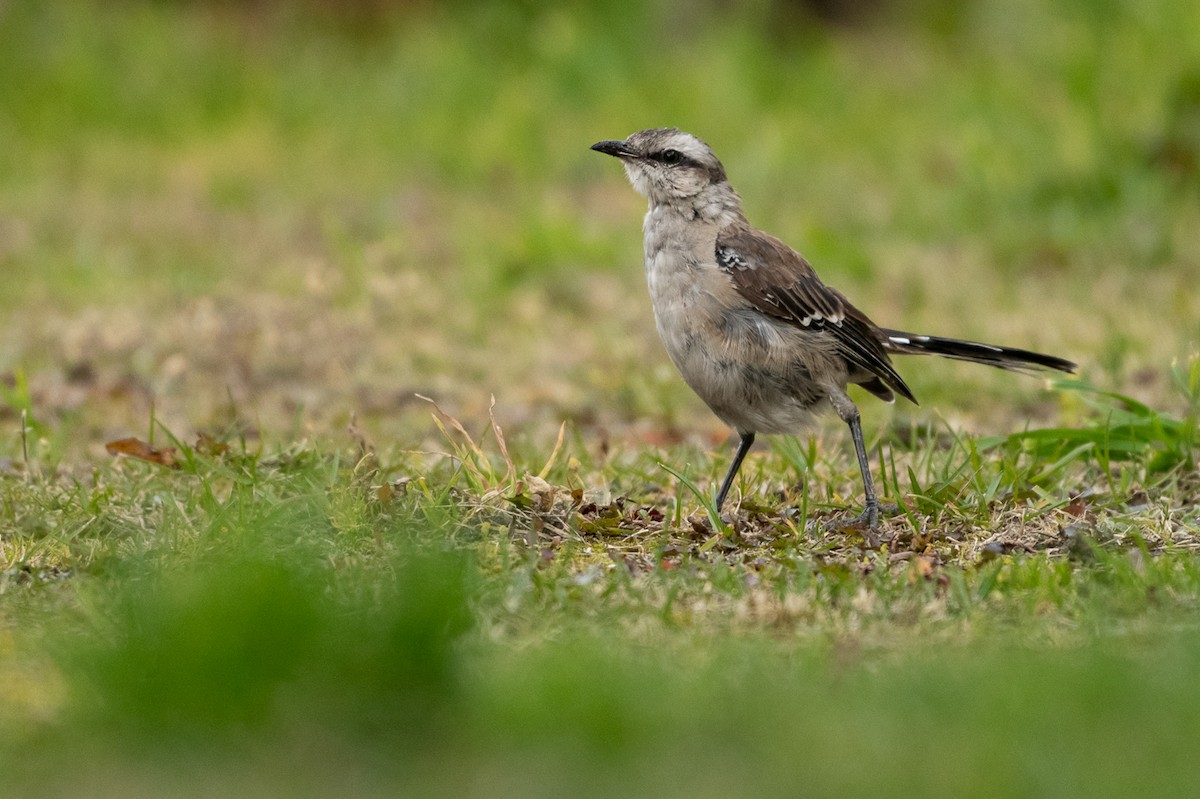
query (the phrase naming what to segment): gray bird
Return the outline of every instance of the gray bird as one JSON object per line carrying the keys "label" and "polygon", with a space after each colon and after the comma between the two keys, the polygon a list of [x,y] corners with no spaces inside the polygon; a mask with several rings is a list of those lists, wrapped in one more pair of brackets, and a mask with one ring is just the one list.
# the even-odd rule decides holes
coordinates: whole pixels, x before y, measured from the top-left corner
{"label": "gray bird", "polygon": [[706,142],[674,128],[640,130],[624,140],[598,141],[591,149],[619,158],[634,189],[649,199],[649,209],[644,222],[645,271],[657,327],[667,353],[687,383],[719,418],[734,429],[741,439],[716,498],[718,512],[757,433],[794,433],[809,424],[814,414],[829,404],[849,426],[865,489],[864,513],[844,525],[866,525],[872,536],[878,527],[880,504],[873,486],[858,410],[845,388],[852,383],[888,403],[898,394],[916,404],[914,396],[891,362],[891,354],[937,355],[1015,371],[1074,371],[1075,364],[1060,358],[1019,349],[880,328],[836,290],[825,285],[805,258],[780,240],[751,226],[720,162]]}

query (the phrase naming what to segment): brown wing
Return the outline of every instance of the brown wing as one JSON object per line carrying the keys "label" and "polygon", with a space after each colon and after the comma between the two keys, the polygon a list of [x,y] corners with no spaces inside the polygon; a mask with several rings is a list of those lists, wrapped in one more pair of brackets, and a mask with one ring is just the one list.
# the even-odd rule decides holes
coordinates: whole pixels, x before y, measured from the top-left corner
{"label": "brown wing", "polygon": [[822,282],[810,264],[801,256],[781,241],[743,224],[733,224],[720,231],[716,243],[717,263],[730,277],[739,293],[760,312],[803,328],[831,336],[839,352],[852,367],[874,374],[886,385],[915,403],[912,393],[892,365],[882,343],[877,327],[842,295]]}

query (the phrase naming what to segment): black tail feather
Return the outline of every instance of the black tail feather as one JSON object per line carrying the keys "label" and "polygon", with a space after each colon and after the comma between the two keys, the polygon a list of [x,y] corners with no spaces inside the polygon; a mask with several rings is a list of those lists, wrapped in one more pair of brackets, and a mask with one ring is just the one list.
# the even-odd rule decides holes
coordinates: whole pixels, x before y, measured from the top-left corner
{"label": "black tail feather", "polygon": [[1077,365],[1062,358],[1021,349],[955,339],[915,334],[895,330],[881,329],[884,347],[891,353],[933,355],[976,363],[1017,372],[1033,373],[1048,370],[1072,373]]}

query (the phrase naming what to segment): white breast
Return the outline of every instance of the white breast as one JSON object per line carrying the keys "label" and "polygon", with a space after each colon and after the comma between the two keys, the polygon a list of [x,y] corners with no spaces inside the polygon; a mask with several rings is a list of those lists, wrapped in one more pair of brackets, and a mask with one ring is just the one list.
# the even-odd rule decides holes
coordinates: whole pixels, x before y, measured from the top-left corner
{"label": "white breast", "polygon": [[770,319],[751,309],[718,265],[715,254],[718,225],[683,219],[676,212],[653,207],[645,219],[645,272],[658,330],[666,351],[687,383],[723,421],[740,431],[779,432],[794,431],[807,424],[811,409],[823,398],[809,378],[811,364],[798,352],[820,357],[819,347],[812,332]]}

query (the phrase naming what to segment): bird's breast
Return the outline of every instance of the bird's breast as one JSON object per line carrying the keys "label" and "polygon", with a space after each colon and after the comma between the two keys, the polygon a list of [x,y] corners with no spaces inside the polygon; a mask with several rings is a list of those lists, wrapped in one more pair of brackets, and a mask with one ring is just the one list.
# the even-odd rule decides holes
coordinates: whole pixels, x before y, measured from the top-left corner
{"label": "bird's breast", "polygon": [[812,376],[836,368],[822,336],[762,315],[743,298],[715,260],[716,228],[706,232],[694,224],[685,231],[671,230],[670,220],[654,220],[648,217],[645,244],[646,277],[657,328],[665,349],[687,383],[717,415],[737,430],[775,432],[794,430],[807,420],[810,409],[824,398],[824,393]]}

